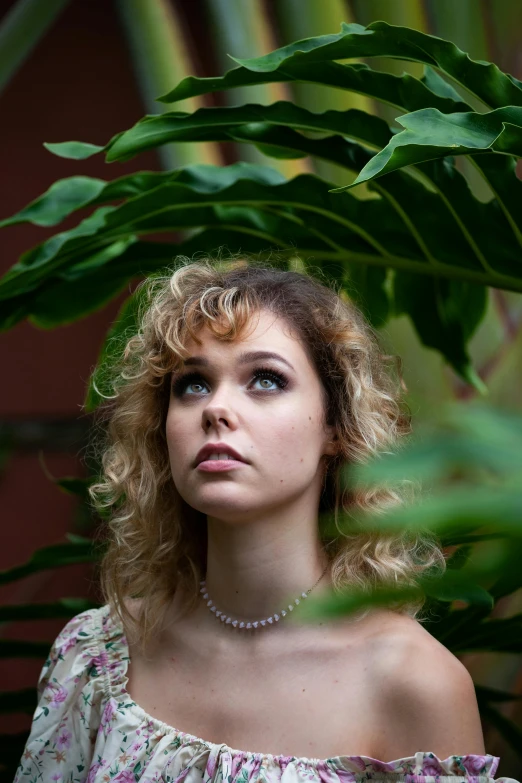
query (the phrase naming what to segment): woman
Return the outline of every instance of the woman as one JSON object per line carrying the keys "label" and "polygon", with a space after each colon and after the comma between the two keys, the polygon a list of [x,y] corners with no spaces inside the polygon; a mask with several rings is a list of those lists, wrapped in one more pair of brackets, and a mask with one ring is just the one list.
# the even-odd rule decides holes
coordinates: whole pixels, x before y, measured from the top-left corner
{"label": "woman", "polygon": [[[344,464],[363,462],[373,453],[393,447],[409,430],[409,419],[402,409],[400,385],[388,371],[375,334],[351,301],[307,275],[254,264],[183,263],[171,274],[142,283],[138,331],[124,346],[107,405],[107,438],[102,445],[103,476],[90,490],[97,509],[109,519],[109,543],[100,571],[104,606],[83,612],[68,622],[54,644],[39,681],[39,702],[16,780],[107,781],[176,781],[353,780],[357,777],[416,781],[439,775],[484,782],[496,772],[499,759],[485,753],[473,683],[465,667],[421,626],[419,603],[368,610],[335,622],[304,623],[298,616],[307,595],[389,583],[414,584],[416,575],[428,568],[444,569],[444,555],[430,536],[392,538],[340,527],[337,512],[356,508],[380,510],[401,498],[384,487],[357,493],[345,489],[339,475]],[[321,511],[333,511],[338,524],[326,526]]]}

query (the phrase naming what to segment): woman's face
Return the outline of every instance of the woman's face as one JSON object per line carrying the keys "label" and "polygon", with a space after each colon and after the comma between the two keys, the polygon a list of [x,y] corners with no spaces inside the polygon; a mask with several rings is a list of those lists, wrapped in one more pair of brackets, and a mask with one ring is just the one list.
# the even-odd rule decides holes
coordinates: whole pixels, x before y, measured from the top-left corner
{"label": "woman's face", "polygon": [[[323,477],[322,455],[334,453],[334,429],[323,426],[324,416],[321,382],[300,341],[293,336],[287,323],[268,311],[263,310],[254,317],[255,328],[243,339],[230,342],[220,341],[205,326],[200,332],[201,346],[191,339],[186,346],[191,354],[173,375],[166,427],[170,464],[174,483],[181,497],[193,508],[211,517],[227,521],[256,519],[303,504],[317,512]],[[209,444],[220,444],[220,454],[232,448],[242,460],[203,459],[198,465],[198,452]]]}

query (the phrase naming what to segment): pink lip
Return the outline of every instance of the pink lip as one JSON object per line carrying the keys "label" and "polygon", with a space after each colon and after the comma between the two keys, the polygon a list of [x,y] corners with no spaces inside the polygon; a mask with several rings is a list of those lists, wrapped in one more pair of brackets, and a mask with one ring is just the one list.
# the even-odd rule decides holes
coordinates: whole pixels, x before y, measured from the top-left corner
{"label": "pink lip", "polygon": [[[227,462],[233,462],[237,461],[241,462],[245,462],[241,454],[240,454],[227,444],[219,442],[220,443],[208,443],[200,449],[197,455],[193,466],[196,467],[204,461],[206,461],[212,454],[227,453],[232,459]],[[222,463],[226,461],[218,461]]]}
{"label": "pink lip", "polygon": [[197,465],[197,469],[203,472],[226,472],[237,468],[245,464],[245,463],[238,460],[226,459],[228,460],[204,460]]}

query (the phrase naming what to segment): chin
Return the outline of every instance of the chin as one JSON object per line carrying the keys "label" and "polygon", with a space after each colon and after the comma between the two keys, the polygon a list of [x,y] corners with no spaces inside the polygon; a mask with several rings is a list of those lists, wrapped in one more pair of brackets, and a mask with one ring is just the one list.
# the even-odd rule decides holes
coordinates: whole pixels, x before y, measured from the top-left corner
{"label": "chin", "polygon": [[203,514],[223,520],[233,522],[239,519],[243,519],[257,510],[255,500],[250,492],[241,491],[231,486],[226,487],[208,486],[202,491],[183,496],[184,500],[193,508]]}

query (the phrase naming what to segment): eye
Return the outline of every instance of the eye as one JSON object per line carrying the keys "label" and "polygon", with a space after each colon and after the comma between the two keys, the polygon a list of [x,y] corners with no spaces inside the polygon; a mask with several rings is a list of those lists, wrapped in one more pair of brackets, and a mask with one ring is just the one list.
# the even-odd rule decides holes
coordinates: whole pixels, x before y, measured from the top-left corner
{"label": "eye", "polygon": [[[172,387],[174,395],[180,397],[185,393],[196,395],[203,393],[203,388],[207,386],[200,374],[195,372],[186,374],[176,379]],[[194,389],[190,392],[190,387],[200,387]]]}
{"label": "eye", "polygon": [[[183,375],[175,379],[172,386],[173,394],[177,397],[206,395],[210,388],[201,373],[191,372]],[[261,384],[254,391],[266,391],[273,392],[278,389],[283,389],[288,385],[288,380],[283,374],[271,369],[259,367],[254,370],[252,382]]]}
{"label": "eye", "polygon": [[274,390],[274,385],[281,389],[285,388],[288,382],[285,376],[273,370],[265,368],[257,368],[253,374],[255,381],[259,381],[262,389],[270,391]]}

